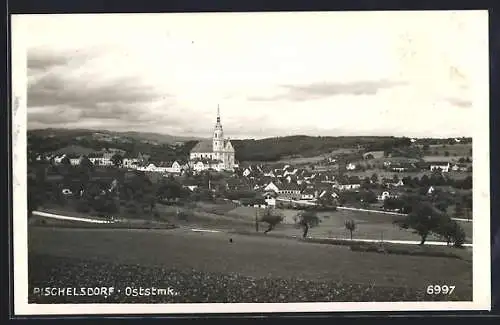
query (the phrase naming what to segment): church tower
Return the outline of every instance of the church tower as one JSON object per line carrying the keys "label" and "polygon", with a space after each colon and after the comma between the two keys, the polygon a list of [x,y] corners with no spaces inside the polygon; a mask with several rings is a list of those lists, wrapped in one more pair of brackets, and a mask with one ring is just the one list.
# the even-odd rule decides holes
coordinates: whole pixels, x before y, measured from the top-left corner
{"label": "church tower", "polygon": [[220,152],[223,151],[224,143],[224,139],[223,130],[220,118],[220,111],[219,106],[218,104],[217,111],[217,119],[214,131],[213,138],[213,152],[215,152],[217,157],[220,157]]}

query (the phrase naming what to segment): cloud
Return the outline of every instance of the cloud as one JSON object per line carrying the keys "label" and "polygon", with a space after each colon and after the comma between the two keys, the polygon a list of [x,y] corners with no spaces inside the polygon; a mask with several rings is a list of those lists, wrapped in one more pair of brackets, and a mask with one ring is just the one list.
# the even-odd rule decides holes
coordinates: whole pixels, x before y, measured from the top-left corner
{"label": "cloud", "polygon": [[101,109],[100,105],[107,104],[139,103],[155,101],[162,96],[153,89],[143,85],[135,77],[121,77],[107,83],[103,84],[96,80],[73,79],[65,78],[63,74],[49,73],[28,85],[28,106],[45,106],[66,105],[98,110]]}
{"label": "cloud", "polygon": [[152,122],[156,122],[163,119],[151,110],[159,105],[172,106],[176,100],[170,94],[160,91],[152,85],[146,83],[139,77],[132,74],[126,75],[108,75],[104,70],[100,73],[93,73],[92,62],[98,60],[93,51],[85,52],[51,52],[38,49],[28,52],[28,126],[47,127],[70,125],[77,122],[86,125],[92,125],[101,124],[100,119],[111,125],[120,125],[127,128],[128,123],[137,124]]}
{"label": "cloud", "polygon": [[273,96],[252,96],[248,97],[248,100],[253,101],[269,101],[282,100],[301,101],[310,100],[334,96],[341,95],[375,95],[380,90],[404,85],[404,83],[384,80],[377,81],[361,81],[345,83],[335,82],[320,82],[303,85],[283,85],[280,87],[286,89],[285,93]]}
{"label": "cloud", "polygon": [[62,55],[47,55],[47,53],[40,53],[36,51],[28,53],[28,57],[27,62],[28,73],[34,73],[46,71],[56,67],[67,66],[71,60],[69,57]]}
{"label": "cloud", "polygon": [[[217,104],[221,105],[224,130],[229,137],[258,137],[267,135],[300,134],[323,135],[398,133],[427,135],[431,131],[444,134],[455,133],[454,125],[460,126],[462,134],[473,132],[468,123],[473,113],[470,109],[460,109],[478,101],[466,94],[470,85],[477,86],[480,78],[473,54],[485,58],[487,47],[478,41],[485,38],[468,27],[460,32],[441,18],[429,18],[428,13],[416,14],[345,15],[314,14],[307,19],[305,14],[271,16],[263,15],[104,15],[46,15],[29,17],[28,64],[28,128],[59,127],[143,131],[187,135],[210,136],[214,125]],[[422,22],[428,19],[435,28],[422,30]],[[404,123],[415,111],[419,113],[411,123]],[[401,53],[415,53],[402,59]],[[400,33],[408,36],[403,43]]]}

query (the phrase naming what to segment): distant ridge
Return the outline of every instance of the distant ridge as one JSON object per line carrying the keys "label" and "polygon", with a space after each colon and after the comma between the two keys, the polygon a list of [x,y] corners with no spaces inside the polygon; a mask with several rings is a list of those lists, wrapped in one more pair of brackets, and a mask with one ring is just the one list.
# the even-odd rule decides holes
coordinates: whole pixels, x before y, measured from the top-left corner
{"label": "distant ridge", "polygon": [[174,136],[172,135],[149,132],[143,132],[129,131],[121,132],[105,130],[81,129],[50,128],[44,129],[34,129],[28,130],[28,135],[32,134],[32,135],[48,137],[53,136],[63,136],[76,137],[93,136],[116,137],[124,139],[132,139],[138,141],[144,141],[155,142],[159,144],[174,144],[178,142],[183,142],[197,140],[202,140],[205,138],[195,137]]}

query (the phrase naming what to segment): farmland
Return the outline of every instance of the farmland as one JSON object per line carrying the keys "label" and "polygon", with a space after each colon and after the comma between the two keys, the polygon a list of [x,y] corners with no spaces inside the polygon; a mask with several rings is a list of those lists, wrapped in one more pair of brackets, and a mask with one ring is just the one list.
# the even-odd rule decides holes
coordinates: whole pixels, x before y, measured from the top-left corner
{"label": "farmland", "polygon": [[[193,233],[181,229],[167,230],[143,230],[71,229],[31,227],[29,231],[29,286],[100,286],[104,284],[118,286],[172,286],[180,294],[176,296],[136,297],[134,302],[268,302],[319,301],[394,301],[438,299],[471,300],[472,282],[470,262],[458,259],[415,256],[399,256],[352,251],[347,247],[316,244],[261,236],[257,237],[222,233]],[[447,297],[429,297],[424,294],[427,284],[441,282],[457,286],[454,295]],[[81,301],[79,297],[40,297],[30,296],[30,302],[56,302]],[[130,302],[133,297],[114,296],[105,302]],[[228,235],[233,239],[233,243],[228,243]]]}
{"label": "farmland", "polygon": [[[198,202],[186,207],[180,207],[157,204],[157,209],[159,213],[159,221],[167,222],[173,224],[232,230],[253,231],[255,227],[255,218],[261,216],[264,210],[260,208],[237,206],[230,202],[221,204]],[[314,237],[348,238],[350,234],[345,228],[345,220],[353,220],[356,224],[356,229],[353,234],[353,238],[365,239],[406,240],[419,241],[419,236],[412,231],[401,229],[392,222],[401,217],[382,213],[345,210],[339,210],[330,212],[318,212],[321,221],[319,225],[310,229],[309,234]],[[301,234],[301,230],[296,228],[294,218],[301,210],[283,209],[277,209],[284,217],[283,223],[277,226],[272,232],[276,234],[287,236],[296,236]],[[466,233],[468,243],[472,243],[472,222],[460,222],[462,227]],[[85,217],[85,215],[77,212],[69,212],[59,209],[45,209],[50,212],[80,217]],[[427,240],[442,240],[438,237],[431,234]],[[185,215],[181,219],[176,215],[181,210]],[[266,224],[261,224],[260,229],[266,228]]]}
{"label": "farmland", "polygon": [[429,147],[429,151],[435,155],[438,156],[445,156],[446,152],[448,152],[450,156],[461,157],[473,156],[471,152],[472,148],[472,144],[455,144],[451,145],[430,145]]}
{"label": "farmland", "polygon": [[[415,178],[415,177],[420,178],[425,175],[429,176],[433,173],[431,171],[407,172],[397,172],[380,169],[374,170],[356,171],[350,171],[349,174],[351,176],[357,176],[361,178],[370,177],[374,174],[377,174],[378,177],[383,178],[393,179],[394,175],[398,175],[398,178],[410,177]],[[472,176],[472,173],[462,172],[457,172],[451,171],[446,174],[447,178],[458,180],[463,179],[468,176]],[[441,161],[446,161],[445,159],[441,159]]]}

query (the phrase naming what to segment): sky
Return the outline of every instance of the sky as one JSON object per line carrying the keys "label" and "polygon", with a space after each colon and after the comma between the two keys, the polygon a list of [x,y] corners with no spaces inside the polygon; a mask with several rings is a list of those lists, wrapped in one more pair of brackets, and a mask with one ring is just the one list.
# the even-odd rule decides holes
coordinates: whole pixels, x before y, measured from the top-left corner
{"label": "sky", "polygon": [[472,136],[471,120],[482,104],[480,87],[488,86],[487,74],[476,63],[488,61],[487,14],[478,11],[446,12],[380,12],[175,14],[31,15],[25,18],[27,31],[28,128],[83,128],[162,133],[181,136],[210,137],[214,126],[218,104],[225,135],[231,138],[259,138],[292,135],[333,136],[358,135],[384,135],[418,137],[441,137]]}

